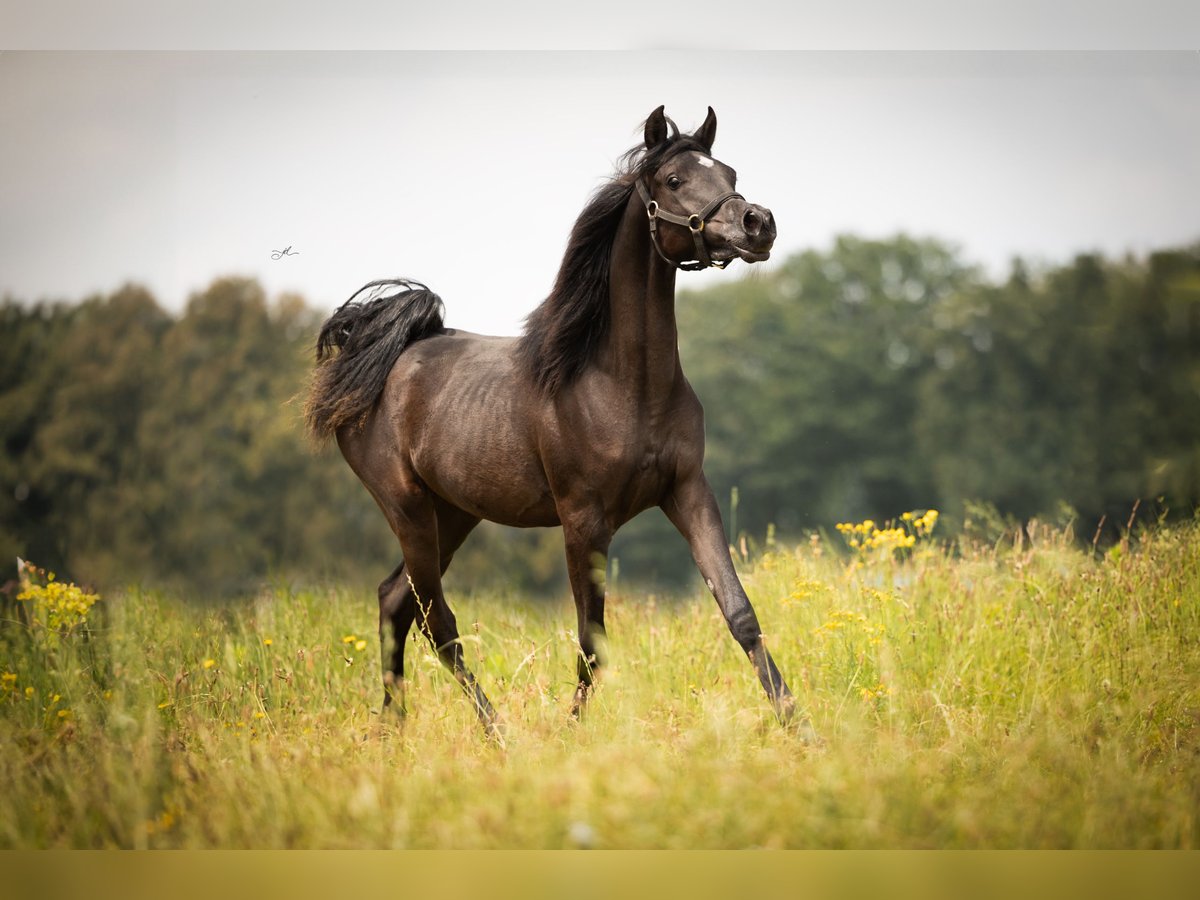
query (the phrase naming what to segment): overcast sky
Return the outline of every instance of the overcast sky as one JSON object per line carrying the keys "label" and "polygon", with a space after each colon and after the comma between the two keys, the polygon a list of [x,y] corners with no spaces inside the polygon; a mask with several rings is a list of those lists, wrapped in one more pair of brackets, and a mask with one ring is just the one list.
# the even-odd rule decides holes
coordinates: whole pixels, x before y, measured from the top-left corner
{"label": "overcast sky", "polygon": [[[402,274],[424,281],[444,297],[449,325],[511,334],[552,284],[571,223],[593,189],[611,173],[614,160],[639,139],[642,119],[661,102],[685,130],[698,125],[710,104],[720,119],[714,154],[738,169],[742,194],[774,210],[780,228],[775,261],[805,248],[826,248],[839,231],[882,238],[900,231],[948,240],[996,275],[1017,255],[1060,263],[1088,249],[1116,254],[1200,240],[1200,53],[1181,49],[1093,52],[723,50],[719,52],[640,48],[618,51],[130,52],[121,49],[63,52],[3,52],[0,64],[0,295],[77,299],[134,279],[175,310],[220,274],[256,276],[272,295],[297,290],[316,306],[331,307],[372,278]],[[743,276],[749,269],[737,262],[726,273],[681,274],[681,284],[705,285]]]}

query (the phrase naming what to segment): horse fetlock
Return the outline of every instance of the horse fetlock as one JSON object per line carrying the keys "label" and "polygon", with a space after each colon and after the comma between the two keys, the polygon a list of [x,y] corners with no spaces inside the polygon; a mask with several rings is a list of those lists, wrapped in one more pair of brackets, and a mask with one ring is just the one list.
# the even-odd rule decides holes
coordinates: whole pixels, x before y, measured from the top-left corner
{"label": "horse fetlock", "polygon": [[731,616],[728,623],[729,630],[741,648],[749,655],[754,656],[764,648],[761,628],[756,616],[752,610],[747,607]]}
{"label": "horse fetlock", "polygon": [[594,685],[590,682],[585,682],[581,680],[577,687],[573,697],[570,711],[571,717],[578,721],[582,721],[588,705],[589,700],[594,690]]}
{"label": "horse fetlock", "polygon": [[581,649],[577,670],[580,684],[591,686],[600,664],[600,662],[596,653],[583,651]]}
{"label": "horse fetlock", "polygon": [[384,692],[383,701],[383,708],[392,710],[402,717],[407,714],[406,703],[406,683],[404,678],[391,671],[384,671],[382,680]]}
{"label": "horse fetlock", "polygon": [[501,749],[506,749],[507,745],[507,740],[508,728],[505,723],[493,714],[492,718],[484,724],[485,738],[489,741],[493,742]]}

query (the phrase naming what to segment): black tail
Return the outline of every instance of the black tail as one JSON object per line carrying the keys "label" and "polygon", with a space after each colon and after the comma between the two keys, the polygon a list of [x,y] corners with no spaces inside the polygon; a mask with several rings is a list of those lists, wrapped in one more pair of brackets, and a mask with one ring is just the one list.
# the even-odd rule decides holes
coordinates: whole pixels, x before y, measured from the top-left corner
{"label": "black tail", "polygon": [[360,425],[376,404],[396,360],[410,344],[441,331],[443,327],[443,305],[441,299],[423,284],[405,279],[384,279],[369,283],[359,290],[326,321],[319,334],[316,347],[317,365],[305,410],[309,430],[318,438],[328,437],[345,425]]}

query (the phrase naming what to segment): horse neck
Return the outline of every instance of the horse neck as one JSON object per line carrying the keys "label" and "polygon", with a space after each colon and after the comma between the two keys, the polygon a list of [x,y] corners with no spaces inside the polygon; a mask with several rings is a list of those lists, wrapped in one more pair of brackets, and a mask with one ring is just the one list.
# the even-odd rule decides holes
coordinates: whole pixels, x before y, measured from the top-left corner
{"label": "horse neck", "polygon": [[645,210],[635,193],[629,201],[614,241],[610,272],[610,328],[600,363],[634,396],[647,402],[668,397],[680,372],[674,302],[676,269],[666,264],[655,251],[651,242]]}

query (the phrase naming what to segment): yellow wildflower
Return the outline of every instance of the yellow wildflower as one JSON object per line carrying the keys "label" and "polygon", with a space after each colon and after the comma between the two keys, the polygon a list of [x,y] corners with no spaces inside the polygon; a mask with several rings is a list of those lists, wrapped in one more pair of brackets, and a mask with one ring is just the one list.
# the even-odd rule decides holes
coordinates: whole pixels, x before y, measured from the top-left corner
{"label": "yellow wildflower", "polygon": [[22,573],[22,589],[17,595],[17,600],[31,603],[34,624],[47,630],[51,634],[50,640],[57,640],[58,633],[69,632],[86,622],[89,611],[99,599],[98,595],[89,593],[72,583],[56,582],[54,572],[44,576],[46,584],[35,584],[25,572],[30,571],[37,575],[42,571],[27,563]]}
{"label": "yellow wildflower", "polygon": [[873,687],[864,687],[860,689],[860,696],[865,701],[870,701],[890,695],[891,690],[881,682]]}
{"label": "yellow wildflower", "polygon": [[203,661],[202,666],[205,670],[213,668],[216,664],[215,660],[211,658],[207,658]]}
{"label": "yellow wildflower", "polygon": [[896,525],[894,520],[881,527],[872,519],[867,519],[860,523],[840,523],[836,526],[856,556],[851,562],[851,568],[858,568],[874,560],[892,559],[897,551],[909,550],[916,546],[919,539],[928,537],[937,521],[938,515],[937,510],[928,510],[920,514],[916,511],[903,512],[899,518],[900,524]]}

